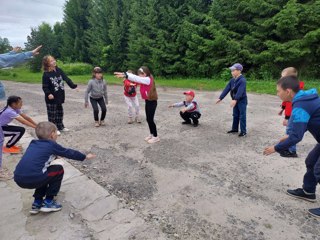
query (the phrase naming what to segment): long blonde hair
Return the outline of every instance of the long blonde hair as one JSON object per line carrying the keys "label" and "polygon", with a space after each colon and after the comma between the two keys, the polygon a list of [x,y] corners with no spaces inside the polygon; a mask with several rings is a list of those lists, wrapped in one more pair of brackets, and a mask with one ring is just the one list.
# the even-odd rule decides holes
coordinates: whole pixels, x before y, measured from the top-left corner
{"label": "long blonde hair", "polygon": [[44,72],[50,72],[54,70],[55,69],[51,66],[50,65],[50,60],[52,59],[56,60],[55,59],[52,55],[47,55],[43,57],[42,62],[42,67]]}

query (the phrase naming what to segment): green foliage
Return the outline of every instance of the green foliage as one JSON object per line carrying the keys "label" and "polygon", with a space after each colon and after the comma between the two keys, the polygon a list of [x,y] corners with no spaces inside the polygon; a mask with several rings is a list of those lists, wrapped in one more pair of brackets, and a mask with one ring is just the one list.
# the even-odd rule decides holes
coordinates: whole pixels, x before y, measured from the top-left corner
{"label": "green foliage", "polygon": [[60,61],[58,61],[57,64],[67,75],[90,75],[91,73],[93,68],[92,65],[84,63],[64,63]]}
{"label": "green foliage", "polygon": [[53,29],[35,29],[31,34],[31,39],[27,41],[33,46],[35,41],[51,47],[41,52],[51,53],[65,62],[85,62],[100,66],[110,72],[117,70],[136,69],[143,65],[147,65],[156,76],[179,76],[210,77],[226,75],[225,69],[235,62],[239,62],[244,65],[245,71],[249,75],[259,79],[277,78],[284,67],[292,66],[297,68],[302,77],[320,78],[320,30],[319,26],[320,18],[320,1],[310,0],[242,0],[238,1],[222,0],[179,0],[175,1],[163,0],[67,0],[64,9],[64,22],[55,24]]}
{"label": "green foliage", "polygon": [[9,52],[11,49],[10,43],[8,39],[9,38],[1,38],[0,36],[0,54],[3,53]]}

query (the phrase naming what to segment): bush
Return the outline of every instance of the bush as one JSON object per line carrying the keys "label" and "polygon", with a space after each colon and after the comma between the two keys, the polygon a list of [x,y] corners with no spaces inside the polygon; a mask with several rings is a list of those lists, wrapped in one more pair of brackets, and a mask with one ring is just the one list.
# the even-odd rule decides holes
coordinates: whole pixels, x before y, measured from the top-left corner
{"label": "bush", "polygon": [[68,75],[87,75],[91,73],[93,68],[90,64],[84,63],[64,63],[60,61],[58,61],[57,65]]}

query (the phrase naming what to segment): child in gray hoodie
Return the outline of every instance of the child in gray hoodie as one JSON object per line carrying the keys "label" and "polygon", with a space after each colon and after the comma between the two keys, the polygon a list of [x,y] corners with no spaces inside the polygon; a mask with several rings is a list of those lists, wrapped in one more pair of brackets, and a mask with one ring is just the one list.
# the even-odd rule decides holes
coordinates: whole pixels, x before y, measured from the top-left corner
{"label": "child in gray hoodie", "polygon": [[[93,79],[89,80],[87,89],[85,93],[85,108],[89,107],[88,106],[88,101],[90,96],[90,102],[93,108],[93,112],[95,123],[95,127],[104,126],[105,124],[104,120],[106,115],[107,110],[106,105],[108,104],[107,87],[106,82],[103,78],[102,69],[99,67],[95,67],[92,74],[92,78]],[[98,105],[100,106],[101,110],[101,115],[99,120],[99,109]]]}

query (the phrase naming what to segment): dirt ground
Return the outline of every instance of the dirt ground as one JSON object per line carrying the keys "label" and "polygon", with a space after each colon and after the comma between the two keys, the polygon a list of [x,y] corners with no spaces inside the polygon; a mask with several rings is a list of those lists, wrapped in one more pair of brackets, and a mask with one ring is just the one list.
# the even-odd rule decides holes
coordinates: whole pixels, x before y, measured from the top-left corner
{"label": "dirt ground", "polygon": [[[165,235],[167,239],[193,240],[198,239],[250,239],[254,240],[275,239],[319,239],[320,232],[319,221],[307,215],[307,209],[320,206],[319,204],[295,200],[285,194],[286,189],[300,187],[305,169],[304,160],[308,152],[316,144],[309,133],[298,147],[299,159],[284,159],[277,154],[267,157],[261,155],[264,147],[274,144],[283,134],[285,130],[281,124],[283,119],[277,115],[280,101],[276,96],[249,94],[248,117],[248,134],[246,138],[240,138],[236,135],[226,135],[231,126],[232,116],[229,96],[219,105],[214,105],[214,100],[219,96],[217,92],[195,92],[202,111],[199,128],[182,125],[178,109],[168,109],[168,105],[184,98],[182,89],[171,89],[159,88],[159,101],[155,117],[161,142],[149,146],[144,140],[148,133],[148,128],[145,120],[144,103],[140,100],[141,108],[142,124],[127,125],[127,111],[122,92],[123,88],[119,86],[108,86],[109,103],[105,127],[95,128],[91,108],[85,109],[83,99],[85,86],[80,86],[80,93],[70,89],[66,89],[65,118],[65,126],[73,130],[59,137],[59,142],[66,146],[97,154],[97,158],[91,161],[81,162],[70,161],[75,166],[109,191],[119,197],[126,207],[132,209],[151,226],[150,235],[133,236],[133,239],[155,239],[155,231]],[[8,95],[13,94],[23,97],[25,112],[39,121],[47,119],[43,94],[40,85],[4,82]]]}

